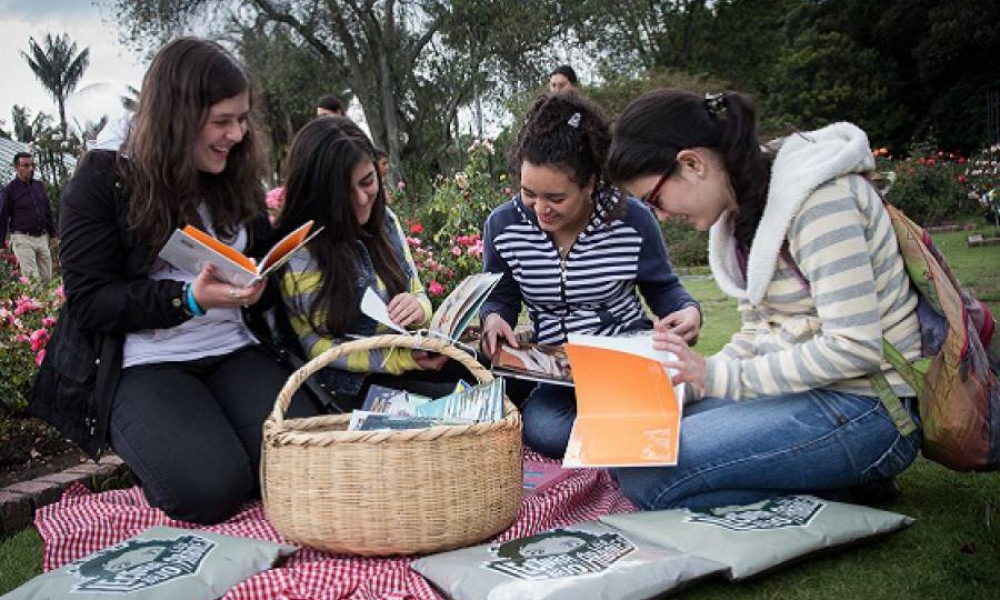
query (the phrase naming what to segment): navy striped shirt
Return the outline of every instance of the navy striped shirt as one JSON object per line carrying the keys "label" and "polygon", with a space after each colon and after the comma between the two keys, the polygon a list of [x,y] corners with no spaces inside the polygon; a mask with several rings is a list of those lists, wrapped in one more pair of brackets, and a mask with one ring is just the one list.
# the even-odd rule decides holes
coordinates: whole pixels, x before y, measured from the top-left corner
{"label": "navy striped shirt", "polygon": [[605,224],[602,211],[596,211],[565,257],[561,258],[553,239],[539,228],[534,212],[525,206],[518,195],[493,211],[484,225],[484,271],[505,274],[482,308],[481,318],[495,311],[514,327],[523,301],[534,327],[534,340],[539,343],[558,344],[565,342],[568,332],[613,335],[629,329],[650,327],[639,295],[640,291],[654,314],[659,317],[697,303],[684,288],[674,273],[660,229],[651,212],[635,199],[628,199],[624,216]]}

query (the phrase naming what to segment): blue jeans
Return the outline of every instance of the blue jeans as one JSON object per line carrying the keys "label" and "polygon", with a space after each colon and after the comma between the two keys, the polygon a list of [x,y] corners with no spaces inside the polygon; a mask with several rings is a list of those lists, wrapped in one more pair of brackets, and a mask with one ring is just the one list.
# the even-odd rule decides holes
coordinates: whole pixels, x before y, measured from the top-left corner
{"label": "blue jeans", "polygon": [[[752,503],[771,497],[798,492],[821,494],[896,476],[912,462],[919,452],[920,432],[901,437],[878,398],[819,389],[805,392],[740,401],[712,398],[686,406],[682,424],[678,465],[673,467],[622,468],[611,471],[627,497],[642,509],[653,510],[679,507],[700,508]],[[918,424],[916,408],[904,400]]]}
{"label": "blue jeans", "polygon": [[543,383],[539,383],[531,392],[521,407],[523,441],[533,450],[551,458],[561,458],[564,454],[576,415],[576,404],[574,388]]}

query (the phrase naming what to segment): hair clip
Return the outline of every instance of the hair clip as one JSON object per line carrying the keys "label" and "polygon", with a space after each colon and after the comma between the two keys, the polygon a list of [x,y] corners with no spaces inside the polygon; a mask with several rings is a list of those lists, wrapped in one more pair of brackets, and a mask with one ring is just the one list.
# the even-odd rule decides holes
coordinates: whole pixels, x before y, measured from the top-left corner
{"label": "hair clip", "polygon": [[728,107],[727,92],[721,92],[716,94],[706,93],[704,102],[707,110],[712,116],[716,116],[726,112]]}
{"label": "hair clip", "polygon": [[579,112],[574,112],[569,118],[567,122],[568,125],[574,128],[578,128],[580,124],[582,117]]}

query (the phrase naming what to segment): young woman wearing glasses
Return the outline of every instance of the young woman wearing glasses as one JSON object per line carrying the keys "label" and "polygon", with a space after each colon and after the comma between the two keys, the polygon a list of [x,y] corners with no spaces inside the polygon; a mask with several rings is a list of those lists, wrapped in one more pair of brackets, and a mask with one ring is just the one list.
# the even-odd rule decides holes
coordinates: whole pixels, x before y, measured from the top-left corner
{"label": "young woman wearing glasses", "polygon": [[[920,354],[915,292],[911,290],[893,230],[879,195],[864,175],[875,167],[865,132],[846,122],[787,137],[773,157],[758,142],[753,106],[747,97],[733,92],[707,98],[676,90],[659,90],[642,96],[627,107],[618,122],[607,165],[613,180],[644,198],[660,219],[679,218],[710,234],[709,260],[719,288],[737,299],[743,326],[720,352],[707,358],[697,354],[680,336],[660,327],[654,334],[655,346],[677,354],[675,382],[688,382],[704,399],[685,406],[678,467],[616,470],[616,475],[628,497],[645,509],[716,506],[753,502],[777,495],[799,492],[833,493],[860,501],[894,493],[892,478],[909,465],[918,452],[920,433],[911,391],[882,357],[883,336],[911,360]],[[907,408],[917,431],[903,436],[874,391],[868,375],[880,371]]]}

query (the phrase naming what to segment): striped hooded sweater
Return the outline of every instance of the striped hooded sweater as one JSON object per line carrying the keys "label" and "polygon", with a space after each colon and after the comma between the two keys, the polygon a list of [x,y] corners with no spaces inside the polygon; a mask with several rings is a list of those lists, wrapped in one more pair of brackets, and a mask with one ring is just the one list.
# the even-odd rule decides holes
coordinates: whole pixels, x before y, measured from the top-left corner
{"label": "striped hooded sweater", "polygon": [[[721,290],[737,299],[743,326],[720,352],[708,359],[705,396],[744,399],[824,388],[876,396],[866,376],[880,368],[899,397],[915,395],[883,358],[881,342],[883,335],[911,361],[920,355],[920,339],[916,314],[917,296],[910,283],[888,215],[880,197],[863,175],[875,168],[866,133],[850,123],[837,123],[816,131],[792,135],[783,144],[773,165],[767,204],[749,253],[745,278],[739,264],[728,212],[710,231],[709,259],[713,274]],[[781,255],[781,247],[786,239],[791,256],[808,283],[808,289]]]}
{"label": "striped hooded sweater", "polygon": [[[639,291],[654,315],[661,317],[690,305],[699,306],[674,273],[658,223],[649,210],[635,199],[624,199],[616,195],[602,198],[585,228],[562,259],[551,237],[539,227],[536,216],[517,196],[492,211],[484,226],[484,271],[504,274],[480,312],[482,318],[495,311],[514,327],[524,302],[534,329],[534,341],[545,344],[562,344],[569,333],[612,335],[628,330],[652,327],[639,296]],[[621,217],[605,221],[607,208],[618,202],[627,202]]]}

